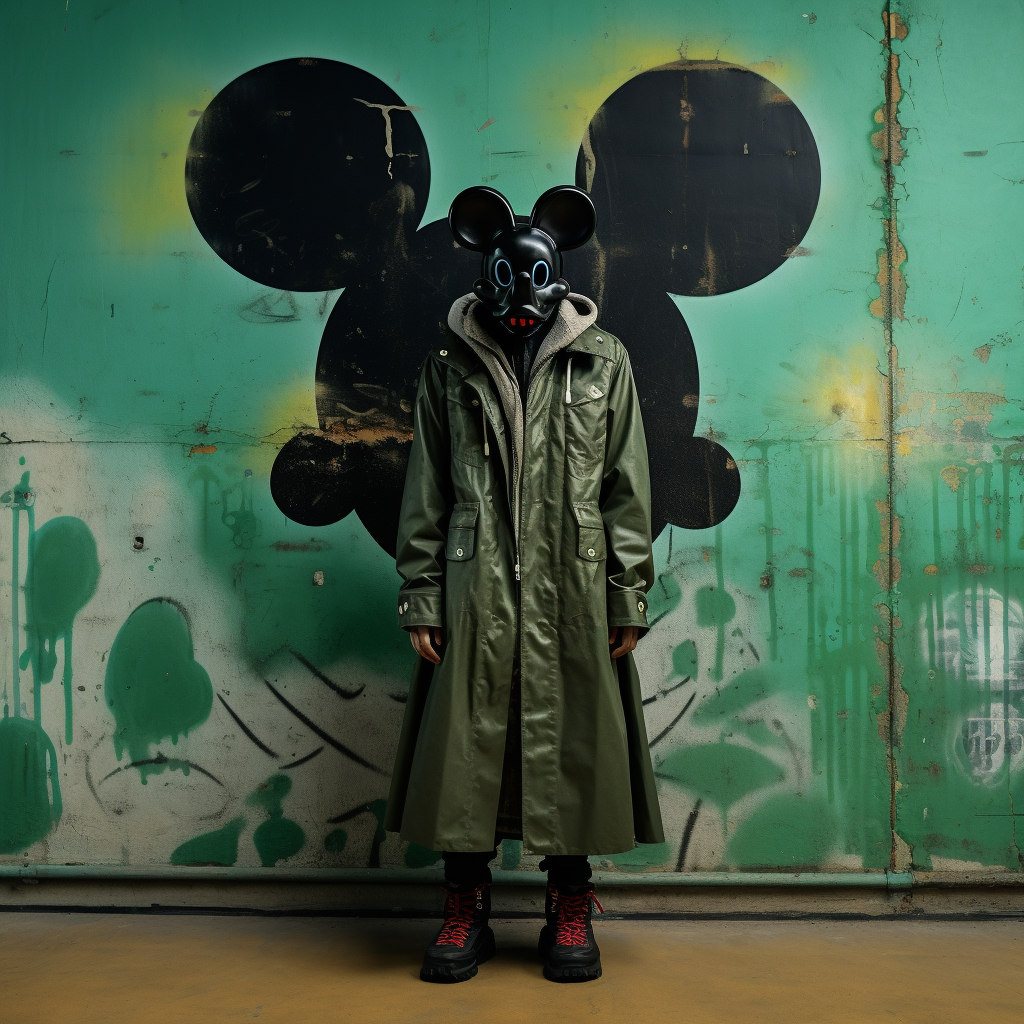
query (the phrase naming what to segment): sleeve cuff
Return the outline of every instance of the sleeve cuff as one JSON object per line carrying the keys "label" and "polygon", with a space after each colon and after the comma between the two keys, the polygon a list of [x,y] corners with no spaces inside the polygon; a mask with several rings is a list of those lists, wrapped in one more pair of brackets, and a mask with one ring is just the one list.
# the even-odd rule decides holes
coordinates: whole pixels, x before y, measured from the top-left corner
{"label": "sleeve cuff", "polygon": [[402,591],[399,595],[397,608],[399,617],[399,624],[404,630],[416,626],[442,627],[443,623],[443,596],[440,590],[431,591]]}
{"label": "sleeve cuff", "polygon": [[642,590],[618,589],[607,593],[607,613],[609,626],[638,626],[644,633],[649,628],[647,617],[648,602],[647,596]]}

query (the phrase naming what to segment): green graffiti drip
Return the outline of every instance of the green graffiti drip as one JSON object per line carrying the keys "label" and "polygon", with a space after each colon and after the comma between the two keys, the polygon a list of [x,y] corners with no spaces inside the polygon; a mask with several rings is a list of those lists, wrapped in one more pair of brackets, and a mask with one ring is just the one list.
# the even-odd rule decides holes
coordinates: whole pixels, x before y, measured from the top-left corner
{"label": "green graffiti drip", "polygon": [[759,445],[763,467],[762,481],[764,517],[763,528],[765,540],[765,571],[761,584],[767,588],[769,619],[769,633],[768,638],[769,654],[772,661],[778,661],[778,637],[774,555],[774,524],[769,463],[769,453],[767,444]]}
{"label": "green graffiti drip", "polygon": [[837,848],[838,821],[835,812],[819,797],[788,793],[772,798],[760,805],[737,829],[728,845],[727,859],[732,866],[746,870],[771,870],[783,865],[792,870],[816,870]]}
{"label": "green graffiti drip", "polygon": [[237,817],[220,829],[199,835],[179,845],[171,854],[170,863],[176,866],[232,866],[237,862],[239,837],[245,826],[245,817]]}
{"label": "green graffiti drip", "polygon": [[[119,761],[126,750],[132,763],[153,759],[149,748],[166,737],[176,744],[179,738],[207,720],[212,708],[213,690],[209,675],[195,659],[191,632],[187,620],[177,605],[165,599],[153,599],[136,608],[121,627],[111,649],[105,679],[105,696],[116,721],[113,738],[116,755]],[[142,782],[146,783],[148,775],[176,767],[177,761],[167,760],[153,765],[139,765]]]}
{"label": "green graffiti drip", "polygon": [[283,816],[283,800],[292,789],[292,780],[288,775],[278,774],[269,778],[247,797],[245,804],[260,808],[268,815],[268,819],[256,828],[253,839],[263,867],[271,867],[299,852],[305,844],[305,833],[298,823]]}
{"label": "green graffiti drip", "polygon": [[[62,806],[55,748],[42,727],[31,719],[17,717],[11,718],[6,716],[0,720],[0,854],[17,853],[46,836],[52,825],[61,818]],[[48,777],[52,792],[52,799],[48,792]]]}
{"label": "green graffiti drip", "polygon": [[332,831],[325,836],[324,842],[324,846],[327,851],[333,853],[339,853],[343,851],[347,843],[348,835],[346,829],[339,828]]}
{"label": "green graffiti drip", "polygon": [[[253,547],[255,540],[262,535],[262,522],[253,510],[252,479],[252,470],[246,470],[243,480],[222,491],[222,509],[221,522],[230,529],[235,547],[248,549]],[[228,498],[236,489],[240,491],[238,508],[231,510],[228,506]]]}
{"label": "green graffiti drip", "polygon": [[675,647],[672,656],[672,674],[667,682],[671,683],[679,679],[698,679],[698,655],[695,643],[689,639],[684,641]]}
{"label": "green graffiti drip", "polygon": [[[25,511],[29,524],[29,543],[30,551],[34,532],[34,498],[30,486],[30,472],[25,470],[18,485],[0,495],[0,503],[10,508],[12,512],[12,583],[12,693],[15,717],[21,717],[20,670],[28,666],[19,659],[20,637],[20,612],[19,608],[20,576],[20,513]],[[8,710],[5,691],[5,715]]]}
{"label": "green graffiti drip", "polygon": [[46,522],[35,532],[29,543],[29,562],[26,581],[26,632],[34,679],[35,719],[41,721],[41,684],[52,681],[57,659],[55,647],[58,638],[64,641],[63,683],[65,707],[65,742],[70,746],[73,736],[72,640],[74,619],[95,593],[100,575],[100,569],[95,541],[87,525],[75,517],[57,517]]}
{"label": "green graffiti drip", "polygon": [[[407,846],[404,855],[404,861],[407,867],[414,868],[424,868],[437,863],[442,857],[441,852],[427,848],[411,841]],[[502,864],[504,870],[504,852]]]}
{"label": "green graffiti drip", "polygon": [[[515,870],[519,865],[522,857],[523,845],[522,840],[504,839],[501,844],[501,860],[500,864],[501,870]],[[437,858],[440,859],[440,853]]]}
{"label": "green graffiti drip", "polygon": [[[100,572],[95,542],[87,525],[74,517],[57,517],[36,531],[31,475],[26,469],[17,485],[0,495],[0,503],[12,509],[12,695],[15,715],[11,718],[6,685],[4,692],[4,716],[0,724],[0,853],[19,852],[45,836],[63,814],[55,748],[42,726],[41,686],[52,679],[56,661],[55,644],[63,638],[64,658],[65,742],[72,743],[72,627],[74,618],[95,592]],[[20,574],[20,513],[25,512],[28,523],[25,632],[28,646],[19,656],[21,630],[19,610]],[[22,718],[21,671],[32,664],[34,718]]]}
{"label": "green graffiti drip", "polygon": [[614,864],[617,870],[628,872],[642,872],[663,866],[669,861],[671,850],[668,842],[653,844],[643,844],[630,851],[601,858]]}
{"label": "green graffiti drip", "polygon": [[720,742],[682,747],[671,753],[659,767],[659,774],[694,795],[715,804],[725,815],[731,805],[755,790],[779,783],[784,780],[784,773],[777,763],[754,750],[734,743]]}
{"label": "green graffiti drip", "polygon": [[716,654],[714,666],[711,674],[713,681],[722,681],[725,645],[725,627],[735,616],[735,601],[725,588],[722,543],[722,530],[720,524],[715,531],[715,551],[716,585],[700,588],[695,597],[697,624],[704,627],[712,626],[716,627]]}
{"label": "green graffiti drip", "polygon": [[210,484],[220,485],[220,479],[217,475],[204,461],[200,466],[190,477],[187,484],[190,489],[195,482],[202,482],[203,498],[203,507],[202,511],[203,525],[203,540],[204,546],[208,541],[208,528],[210,496]]}
{"label": "green graffiti drip", "polygon": [[305,843],[305,833],[298,823],[290,819],[282,817],[272,817],[256,828],[253,839],[263,867],[273,867],[281,860],[287,859],[300,851]]}

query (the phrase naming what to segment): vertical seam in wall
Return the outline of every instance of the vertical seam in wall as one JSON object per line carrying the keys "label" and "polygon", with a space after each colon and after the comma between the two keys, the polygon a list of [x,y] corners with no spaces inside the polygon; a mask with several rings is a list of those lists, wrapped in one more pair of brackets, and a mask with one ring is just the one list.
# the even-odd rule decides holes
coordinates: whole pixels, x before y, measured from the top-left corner
{"label": "vertical seam in wall", "polygon": [[893,240],[896,229],[896,205],[892,159],[895,140],[892,133],[899,131],[892,85],[892,21],[891,0],[886,0],[884,17],[885,33],[885,66],[884,81],[886,145],[883,154],[884,179],[887,209],[885,237],[886,280],[883,284],[883,335],[886,347],[887,359],[885,435],[888,515],[887,520],[888,602],[889,606],[887,643],[888,653],[886,668],[888,692],[888,745],[887,758],[890,780],[890,870],[896,870],[897,787],[895,719],[896,693],[895,635],[896,607],[895,578],[895,521],[894,498],[895,454],[894,435],[896,352],[893,342],[893,284],[897,265],[894,252]]}

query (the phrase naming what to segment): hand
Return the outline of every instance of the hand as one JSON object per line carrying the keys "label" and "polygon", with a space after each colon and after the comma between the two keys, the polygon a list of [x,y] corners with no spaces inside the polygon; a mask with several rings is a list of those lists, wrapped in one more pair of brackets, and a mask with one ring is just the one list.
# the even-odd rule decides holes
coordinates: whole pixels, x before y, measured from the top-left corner
{"label": "hand", "polygon": [[618,647],[612,650],[611,655],[613,659],[618,658],[634,650],[638,640],[638,626],[626,626],[624,627],[611,627],[608,641],[610,645],[616,644],[619,640],[621,632],[621,641]]}
{"label": "hand", "polygon": [[442,661],[439,652],[442,643],[442,631],[440,627],[433,627],[433,644],[431,640],[431,627],[421,625],[412,627],[409,631],[410,639],[413,647],[417,654],[436,665]]}

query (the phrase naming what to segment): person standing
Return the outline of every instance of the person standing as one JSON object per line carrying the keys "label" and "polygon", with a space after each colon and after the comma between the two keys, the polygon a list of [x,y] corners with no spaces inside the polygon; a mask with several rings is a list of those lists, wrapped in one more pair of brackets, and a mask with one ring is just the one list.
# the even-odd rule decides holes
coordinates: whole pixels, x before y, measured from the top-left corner
{"label": "person standing", "polygon": [[383,826],[444,855],[444,923],[425,955],[421,978],[430,981],[466,981],[496,951],[489,918],[490,862],[503,838],[521,839],[525,852],[545,855],[539,867],[548,871],[546,918],[539,945],[547,979],[584,982],[601,976],[600,953],[590,924],[595,898],[588,855],[610,855],[664,839],[633,651],[647,627],[647,591],[653,579],[648,461],[640,408],[625,347],[597,324],[598,308],[561,278],[561,252],[586,244],[595,229],[595,210],[586,192],[561,185],[540,196],[529,219],[517,217],[502,194],[486,186],[465,190],[453,202],[448,218],[458,244],[482,253],[482,278],[452,306],[443,340],[433,346],[423,365],[414,408],[414,433],[401,510],[397,549],[399,621],[418,653]]}

